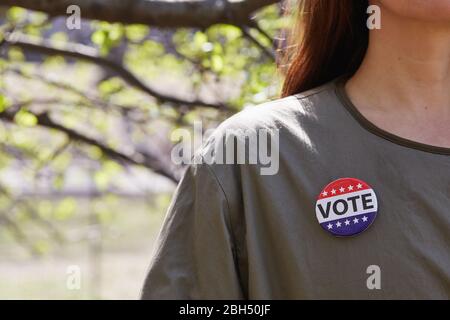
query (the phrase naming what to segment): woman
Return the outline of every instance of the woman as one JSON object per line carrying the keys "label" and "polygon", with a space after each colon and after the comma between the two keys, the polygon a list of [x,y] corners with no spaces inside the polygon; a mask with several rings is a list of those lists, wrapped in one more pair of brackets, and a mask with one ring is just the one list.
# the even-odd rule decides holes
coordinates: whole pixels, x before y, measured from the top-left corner
{"label": "woman", "polygon": [[177,190],[164,225],[143,291],[143,298],[245,299],[374,298],[450,298],[450,2],[446,0],[381,0],[369,2],[381,9],[381,28],[370,30],[366,26],[368,2],[355,0],[304,0],[301,8],[303,37],[298,51],[292,58],[283,91],[284,98],[243,111],[223,123],[210,139],[199,157],[218,154],[211,149],[227,133],[234,132],[236,137],[245,129],[263,129],[279,135],[279,145],[271,150],[279,152],[279,168],[275,175],[261,175],[261,165],[204,163],[190,166]]}

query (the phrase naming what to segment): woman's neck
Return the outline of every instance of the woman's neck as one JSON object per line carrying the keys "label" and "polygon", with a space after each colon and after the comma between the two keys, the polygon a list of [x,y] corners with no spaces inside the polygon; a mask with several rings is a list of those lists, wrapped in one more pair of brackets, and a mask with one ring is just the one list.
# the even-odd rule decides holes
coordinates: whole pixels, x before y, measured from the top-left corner
{"label": "woman's neck", "polygon": [[[450,147],[450,23],[425,22],[394,15],[388,11],[382,11],[381,29],[370,31],[369,44],[366,56],[361,66],[354,76],[347,82],[346,89],[349,97],[357,107],[366,117],[377,125],[384,129],[411,139],[430,144],[434,141],[438,144]],[[410,129],[412,124],[423,130],[430,126],[434,126],[430,131],[422,132],[422,137]],[[442,134],[448,137],[439,138]]]}

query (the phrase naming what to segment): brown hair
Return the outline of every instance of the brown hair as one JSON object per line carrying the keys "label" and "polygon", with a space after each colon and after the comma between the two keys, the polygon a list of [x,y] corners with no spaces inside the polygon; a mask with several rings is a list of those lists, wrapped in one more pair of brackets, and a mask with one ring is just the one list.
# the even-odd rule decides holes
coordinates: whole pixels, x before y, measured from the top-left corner
{"label": "brown hair", "polygon": [[367,49],[368,43],[368,28],[366,28],[368,0],[300,0],[297,16],[297,23],[290,36],[294,43],[285,53],[284,59],[287,64],[287,70],[282,92],[283,97],[305,91],[330,81],[341,75],[354,73],[360,65]]}

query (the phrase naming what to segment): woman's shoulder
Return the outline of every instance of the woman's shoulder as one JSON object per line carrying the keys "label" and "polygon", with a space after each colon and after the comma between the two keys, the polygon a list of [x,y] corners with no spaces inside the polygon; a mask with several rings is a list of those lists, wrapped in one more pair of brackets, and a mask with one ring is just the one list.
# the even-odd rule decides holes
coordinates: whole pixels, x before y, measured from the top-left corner
{"label": "woman's shoulder", "polygon": [[316,119],[317,121],[318,112],[331,103],[335,102],[337,98],[335,94],[335,82],[333,81],[301,93],[250,106],[232,116],[220,124],[215,133],[221,135],[227,132],[229,133],[234,131],[239,132],[244,130],[273,129],[279,129],[293,125],[297,125],[301,122]]}
{"label": "woman's shoulder", "polygon": [[[213,164],[227,162],[222,158],[232,159],[244,154],[248,157],[259,155],[270,146],[275,146],[280,156],[294,146],[300,151],[304,149],[304,153],[311,152],[312,141],[321,141],[326,138],[327,127],[331,127],[337,118],[339,122],[339,108],[333,108],[330,104],[336,103],[335,86],[332,82],[302,93],[281,98],[246,108],[221,123],[204,141],[202,148],[196,154],[200,159],[206,154]],[[243,160],[237,163],[247,163]],[[237,148],[242,148],[241,152]]]}
{"label": "woman's shoulder", "polygon": [[327,84],[308,91],[249,107],[227,119],[207,138],[195,157],[196,162],[208,170],[224,191],[230,203],[238,203],[240,177],[245,171],[245,176],[270,176],[277,173],[281,163],[285,163],[284,158],[292,159],[294,153],[296,159],[312,159],[307,163],[312,163],[315,156],[314,144],[323,141],[328,136],[321,133],[325,125],[320,118],[331,100],[334,93],[333,86]]}

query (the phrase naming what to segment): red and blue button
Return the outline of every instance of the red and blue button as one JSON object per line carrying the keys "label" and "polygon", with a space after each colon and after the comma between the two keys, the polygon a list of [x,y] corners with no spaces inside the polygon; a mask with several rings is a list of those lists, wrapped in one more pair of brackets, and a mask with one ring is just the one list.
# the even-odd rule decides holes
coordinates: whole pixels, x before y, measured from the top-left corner
{"label": "red and blue button", "polygon": [[369,184],[361,180],[354,178],[341,178],[330,183],[322,190],[318,197],[315,210],[317,219],[322,228],[333,235],[338,236],[351,236],[356,235],[366,230],[374,221],[377,215],[378,209],[378,203],[376,194]]}

